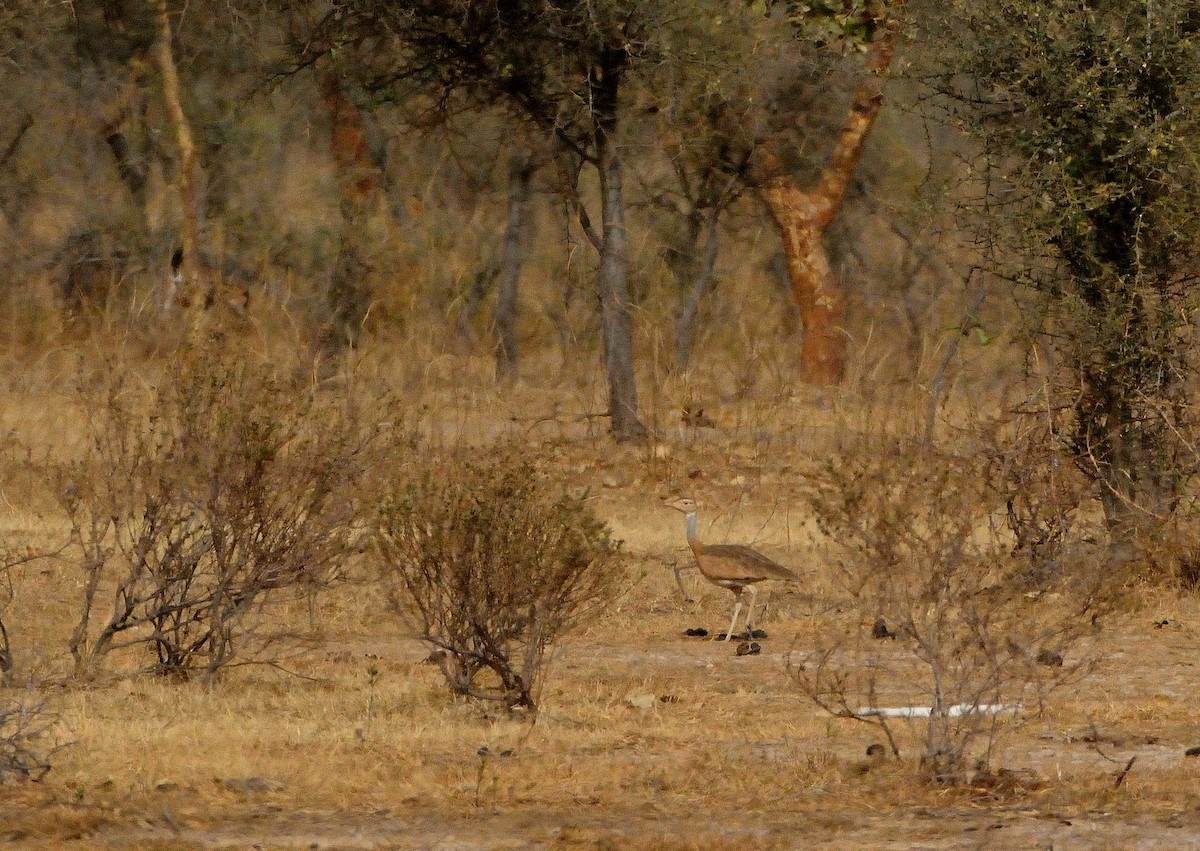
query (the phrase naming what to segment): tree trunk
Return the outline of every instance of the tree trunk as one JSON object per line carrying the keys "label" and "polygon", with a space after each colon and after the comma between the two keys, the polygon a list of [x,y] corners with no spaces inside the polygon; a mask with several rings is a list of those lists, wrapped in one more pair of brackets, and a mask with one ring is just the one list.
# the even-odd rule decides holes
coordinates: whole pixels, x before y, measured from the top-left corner
{"label": "tree trunk", "polygon": [[523,258],[523,235],[525,227],[525,216],[534,168],[532,155],[527,151],[520,151],[513,155],[509,165],[508,220],[503,249],[499,289],[494,319],[496,338],[496,365],[498,378],[505,381],[513,379],[517,371],[518,359],[516,331],[518,287]]}
{"label": "tree trunk", "polygon": [[466,290],[463,306],[456,320],[456,339],[464,345],[475,342],[474,323],[479,306],[490,291],[501,271],[500,261],[494,257],[488,257],[474,273],[470,284]]}
{"label": "tree trunk", "polygon": [[716,167],[705,168],[694,183],[682,166],[676,169],[682,196],[688,203],[682,227],[672,234],[665,257],[673,276],[686,293],[677,311],[675,328],[676,368],[681,371],[689,366],[694,333],[694,326],[700,302],[713,285],[719,244],[719,218],[735,196],[740,174],[750,156],[749,150],[733,176],[720,183]]}
{"label": "tree trunk", "polygon": [[887,18],[880,3],[870,13],[877,29],[866,58],[867,75],[858,83],[846,118],[816,186],[804,191],[781,169],[778,156],[768,147],[761,152],[769,175],[761,195],[781,235],[793,291],[805,329],[801,355],[801,380],[818,385],[837,384],[843,376],[846,356],[846,339],[843,324],[845,297],[834,274],[823,243],[825,232],[837,213],[862,154],[863,146],[882,105],[883,74],[891,64],[898,22]]}
{"label": "tree trunk", "polygon": [[794,298],[799,310],[804,331],[801,353],[801,380],[822,386],[839,383],[845,371],[846,339],[843,327],[844,295],[831,267],[823,243],[824,232],[834,210],[831,204],[814,193],[805,192],[793,186],[787,176],[774,177],[763,194],[781,236]]}
{"label": "tree trunk", "polygon": [[[107,145],[114,158],[120,179],[130,191],[142,217],[148,220],[145,195],[148,173],[148,145],[145,140],[148,133],[144,125],[149,67],[147,61],[158,61],[162,58],[155,50],[162,31],[159,5],[156,1],[141,7],[122,3],[102,2],[85,4],[73,8],[75,34],[74,53],[80,65],[81,87],[92,132]],[[138,138],[131,140],[123,128],[128,123],[134,123]]]}
{"label": "tree trunk", "polygon": [[178,275],[184,289],[182,294],[172,291],[164,307],[168,311],[176,298],[184,306],[202,311],[212,300],[212,292],[203,291],[196,261],[199,256],[199,208],[197,192],[198,168],[196,150],[190,126],[182,106],[179,79],[173,58],[171,29],[167,0],[153,0],[158,27],[155,55],[160,75],[164,102],[170,125],[174,132],[179,155],[179,184],[182,207],[182,254]]}
{"label": "tree trunk", "polygon": [[342,199],[364,204],[373,199],[376,192],[381,190],[381,165],[372,154],[366,119],[359,107],[343,93],[340,79],[334,71],[328,71],[320,78],[320,91],[323,104],[329,116],[331,131],[330,139],[331,153]]}
{"label": "tree trunk", "polygon": [[[1125,563],[1135,557],[1157,530],[1176,514],[1181,497],[1183,464],[1177,455],[1178,448],[1166,417],[1136,409],[1129,399],[1129,374],[1113,377],[1110,371],[1093,367],[1084,371],[1084,395],[1078,404],[1081,410],[1077,449],[1082,464],[1100,483],[1100,497],[1110,538],[1109,560],[1115,564]],[[1162,395],[1170,398],[1175,392],[1169,385]]]}
{"label": "tree trunk", "polygon": [[108,146],[114,158],[119,176],[128,189],[141,214],[146,215],[145,189],[147,180],[147,164],[143,151],[136,150],[121,127],[132,116],[140,117],[144,110],[144,63],[138,62],[121,66],[110,73],[96,65],[96,75],[114,77],[115,86],[96,86],[103,97],[95,107],[96,133]]}
{"label": "tree trunk", "polygon": [[598,282],[606,370],[609,387],[609,411],[612,433],[619,442],[642,440],[648,431],[639,418],[633,355],[627,265],[626,229],[622,179],[623,167],[616,147],[617,97],[625,60],[625,53],[613,51],[605,54],[592,73],[593,105],[596,163],[599,172],[602,210],[602,225]]}
{"label": "tree trunk", "polygon": [[712,285],[718,253],[718,222],[721,208],[713,206],[708,209],[703,228],[704,254],[700,262],[691,264],[695,269],[691,291],[680,311],[676,326],[676,354],[677,368],[682,371],[689,366],[693,339],[694,325],[700,301]]}
{"label": "tree trunk", "polygon": [[[117,285],[131,264],[162,271],[163,250],[177,246],[177,236],[166,239],[151,209],[158,199],[149,198],[149,166],[154,150],[146,120],[148,87],[153,62],[158,61],[159,24],[157,4],[89,3],[73,8],[75,29],[74,58],[78,64],[82,115],[91,142],[103,142],[112,157],[118,174],[146,231],[142,234],[124,226],[115,230],[90,215],[84,223],[86,229],[77,233],[67,242],[60,263],[60,284],[67,316],[72,320],[109,305]],[[175,306],[175,275],[165,276],[159,295],[163,314]]]}
{"label": "tree trunk", "polygon": [[372,156],[364,117],[358,106],[343,93],[340,78],[332,71],[323,75],[320,81],[321,98],[330,120],[330,151],[338,184],[343,233],[338,256],[327,293],[327,314],[318,338],[321,350],[334,362],[345,349],[355,347],[371,302],[369,284],[374,267],[370,259],[372,253],[365,244],[368,226],[376,202],[381,192],[381,168]]}

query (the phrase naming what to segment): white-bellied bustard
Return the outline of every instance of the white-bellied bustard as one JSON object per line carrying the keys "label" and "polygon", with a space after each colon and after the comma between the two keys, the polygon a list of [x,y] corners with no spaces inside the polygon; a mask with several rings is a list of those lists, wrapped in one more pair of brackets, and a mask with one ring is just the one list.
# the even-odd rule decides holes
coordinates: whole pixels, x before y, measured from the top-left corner
{"label": "white-bellied bustard", "polygon": [[702,543],[697,528],[697,502],[689,497],[668,499],[664,504],[683,513],[686,518],[687,540],[703,577],[710,582],[731,591],[736,599],[730,626],[724,640],[731,640],[741,606],[742,590],[750,590],[751,596],[745,623],[748,634],[753,638],[752,615],[757,593],[756,583],[767,580],[796,581],[799,577],[794,572],[747,546],[732,544],[708,545]]}

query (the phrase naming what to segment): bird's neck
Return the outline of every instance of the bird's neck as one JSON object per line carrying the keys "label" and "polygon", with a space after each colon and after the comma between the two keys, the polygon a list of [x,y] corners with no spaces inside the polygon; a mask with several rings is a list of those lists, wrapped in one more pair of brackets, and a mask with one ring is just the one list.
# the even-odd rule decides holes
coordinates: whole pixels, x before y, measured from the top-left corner
{"label": "bird's neck", "polygon": [[699,552],[703,547],[698,534],[697,525],[697,515],[694,511],[685,515],[686,523],[686,531],[688,544],[694,552]]}

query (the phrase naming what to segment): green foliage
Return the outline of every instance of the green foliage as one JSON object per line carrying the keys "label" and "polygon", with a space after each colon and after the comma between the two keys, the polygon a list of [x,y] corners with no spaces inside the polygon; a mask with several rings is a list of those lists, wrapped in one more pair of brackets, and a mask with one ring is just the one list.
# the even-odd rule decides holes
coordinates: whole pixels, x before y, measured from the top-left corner
{"label": "green foliage", "polygon": [[[1071,372],[1060,377],[1067,417],[1062,424],[1077,462],[1099,482],[1113,535],[1121,540],[1172,515],[1197,461],[1189,446],[1194,425],[1181,394],[1194,369],[1186,338],[1197,301],[1195,284],[1200,243],[1200,110],[1200,26],[1194,3],[1178,0],[1141,4],[1010,1],[954,4],[934,25],[950,37],[931,82],[951,101],[957,119],[983,143],[991,185],[980,208],[993,268],[1039,290]],[[1004,231],[1013,243],[996,243]]]}
{"label": "green foliage", "polygon": [[534,710],[547,646],[596,615],[618,588],[617,544],[580,497],[550,495],[530,464],[507,454],[481,462],[452,460],[430,467],[416,482],[394,489],[381,505],[378,545],[384,579],[389,585],[394,608],[420,637],[441,651],[437,657],[452,692]]}
{"label": "green foliage", "polygon": [[1125,277],[1169,263],[1195,233],[1200,182],[1196,181],[1197,119],[1194,103],[1200,88],[1200,45],[1187,24],[1195,5],[1187,2],[1087,4],[1026,2],[974,4],[965,22],[972,36],[975,59],[961,70],[985,85],[984,126],[991,139],[1018,158],[1011,162],[1013,181],[1031,190],[1033,220],[1080,285],[1079,295],[1092,306],[1102,301],[1108,277]]}

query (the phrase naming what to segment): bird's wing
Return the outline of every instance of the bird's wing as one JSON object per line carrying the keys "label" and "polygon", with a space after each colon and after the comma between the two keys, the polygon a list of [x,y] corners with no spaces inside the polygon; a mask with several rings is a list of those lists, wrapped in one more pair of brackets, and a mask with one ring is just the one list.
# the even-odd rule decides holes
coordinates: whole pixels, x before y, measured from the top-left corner
{"label": "bird's wing", "polygon": [[722,568],[738,575],[722,576],[728,579],[743,579],[749,581],[758,581],[770,579],[790,581],[800,579],[796,573],[753,549],[742,545],[724,544],[726,545],[706,545],[703,550],[704,557],[720,563]]}

